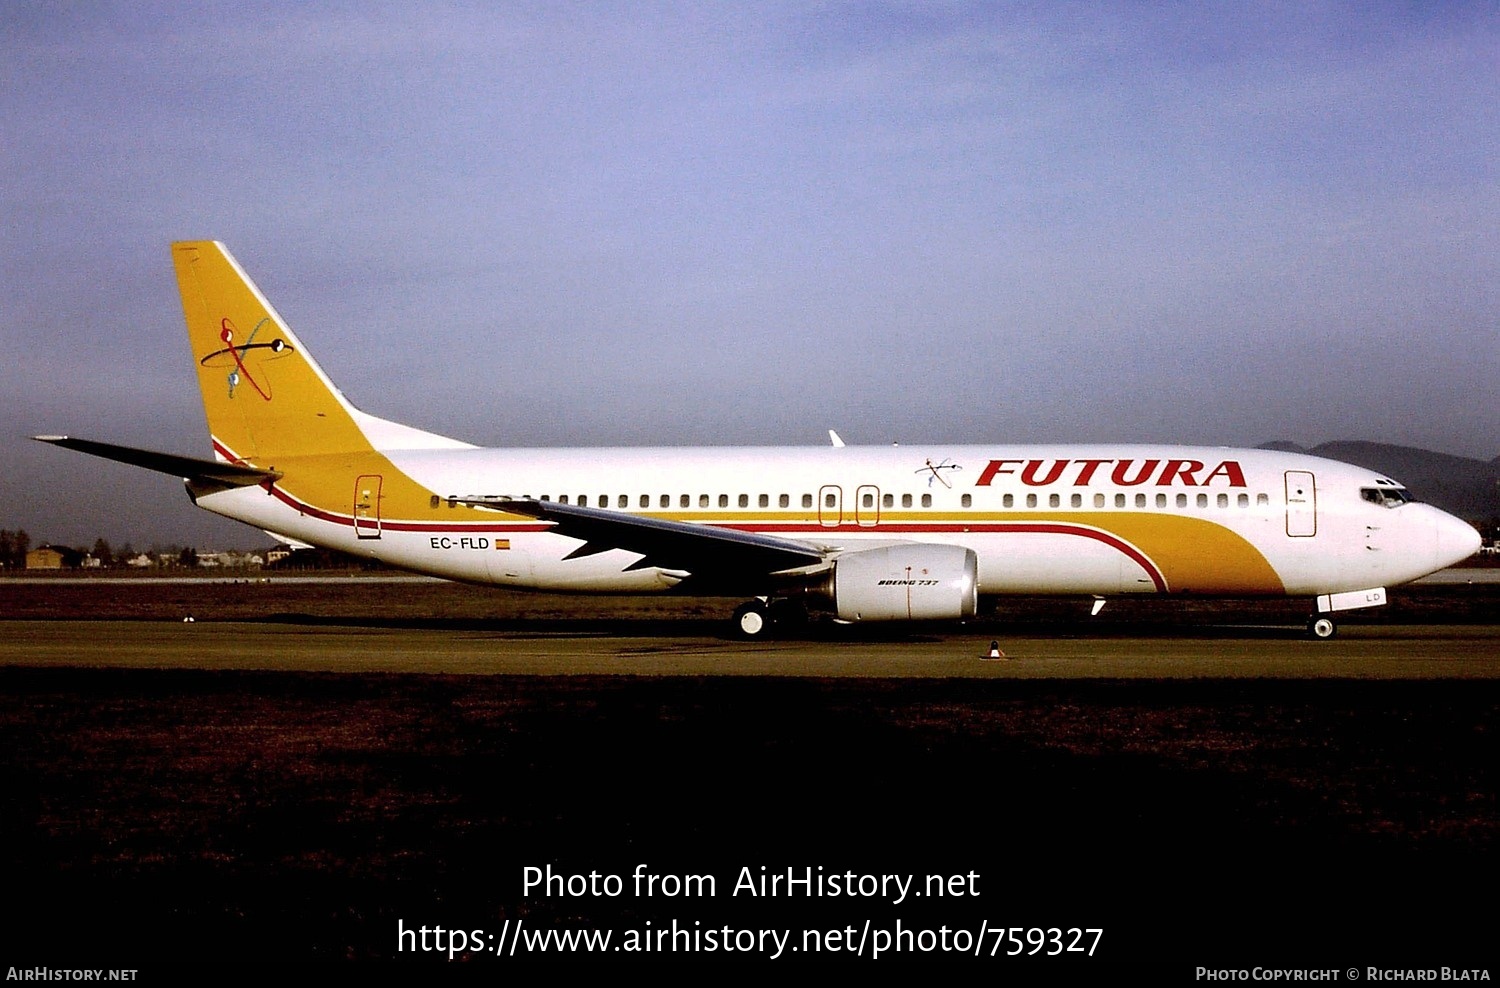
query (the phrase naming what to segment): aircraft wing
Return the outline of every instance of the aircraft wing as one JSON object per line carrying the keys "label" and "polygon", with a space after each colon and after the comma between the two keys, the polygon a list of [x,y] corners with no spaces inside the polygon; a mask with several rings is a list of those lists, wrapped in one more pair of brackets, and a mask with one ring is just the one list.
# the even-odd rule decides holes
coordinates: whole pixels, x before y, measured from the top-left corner
{"label": "aircraft wing", "polygon": [[219,461],[188,457],[62,436],[34,436],[36,440],[171,475],[202,485],[208,484],[229,487],[255,486],[267,480],[277,480],[283,475],[278,472]]}
{"label": "aircraft wing", "polygon": [[754,574],[767,574],[825,563],[827,556],[822,550],[805,543],[731,529],[644,517],[623,512],[526,499],[468,498],[460,502],[552,522],[555,533],[584,541],[566,558],[577,558],[619,548],[644,556],[629,569],[654,567],[691,573],[696,577],[742,577]]}

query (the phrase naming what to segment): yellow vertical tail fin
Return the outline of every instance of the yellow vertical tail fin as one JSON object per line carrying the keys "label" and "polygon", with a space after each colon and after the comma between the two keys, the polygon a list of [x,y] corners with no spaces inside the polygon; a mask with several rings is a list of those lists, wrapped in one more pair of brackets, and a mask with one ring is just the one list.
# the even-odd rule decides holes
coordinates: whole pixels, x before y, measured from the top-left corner
{"label": "yellow vertical tail fin", "polygon": [[223,245],[214,241],[173,243],[172,254],[210,432],[218,455],[268,466],[279,457],[370,450],[372,445],[359,424],[360,413],[346,401]]}

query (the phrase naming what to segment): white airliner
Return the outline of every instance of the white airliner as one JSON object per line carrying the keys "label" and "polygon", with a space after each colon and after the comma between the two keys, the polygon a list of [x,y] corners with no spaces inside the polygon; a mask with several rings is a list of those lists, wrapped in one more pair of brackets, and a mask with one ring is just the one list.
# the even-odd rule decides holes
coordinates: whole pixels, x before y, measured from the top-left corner
{"label": "white airliner", "polygon": [[488,449],[373,417],[349,404],[221,243],[184,241],[172,249],[215,459],[188,458],[54,435],[40,440],[182,477],[195,504],[288,540],[335,549],[418,572],[474,583],[580,593],[678,591],[746,595],[734,618],[738,633],[754,638],[810,608],[847,622],[969,618],[984,594],[1296,596],[1312,600],[1311,635],[1332,637],[1336,612],[1383,604],[1387,587],[1416,579],[1474,554],[1480,535],[1466,522],[1413,500],[1403,486],[1371,470],[1304,455],[1251,449],[1133,445],[1015,446],[1005,444],[853,447],[763,448]]}

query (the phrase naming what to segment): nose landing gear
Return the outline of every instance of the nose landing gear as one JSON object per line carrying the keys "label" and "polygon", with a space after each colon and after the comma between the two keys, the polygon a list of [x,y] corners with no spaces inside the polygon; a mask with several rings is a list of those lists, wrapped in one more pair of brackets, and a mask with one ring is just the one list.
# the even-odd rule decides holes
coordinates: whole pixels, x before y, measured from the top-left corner
{"label": "nose landing gear", "polygon": [[1337,634],[1337,624],[1331,616],[1326,614],[1316,614],[1311,617],[1307,625],[1307,632],[1310,637],[1316,640],[1325,640],[1332,639]]}

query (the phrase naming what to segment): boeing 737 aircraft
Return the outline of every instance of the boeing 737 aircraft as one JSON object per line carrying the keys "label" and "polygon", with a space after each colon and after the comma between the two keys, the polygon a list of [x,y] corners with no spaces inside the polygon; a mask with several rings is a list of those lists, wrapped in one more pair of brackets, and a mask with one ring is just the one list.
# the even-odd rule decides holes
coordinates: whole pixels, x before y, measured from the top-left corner
{"label": "boeing 737 aircraft", "polygon": [[1336,612],[1384,604],[1386,590],[1452,564],[1476,552],[1480,537],[1471,525],[1412,498],[1404,486],[1371,470],[1304,455],[1249,449],[1142,445],[1012,446],[1005,444],[795,448],[486,449],[374,417],[350,405],[220,242],[183,242],[171,248],[212,441],[213,459],[196,459],[59,436],[39,440],[182,477],[195,504],[287,540],[336,549],[414,571],[474,583],[581,593],[680,591],[745,595],[734,625],[747,638],[767,634],[782,618],[818,609],[846,622],[971,618],[981,596],[1006,594],[1296,596],[1311,600],[1310,634],[1332,637]]}

